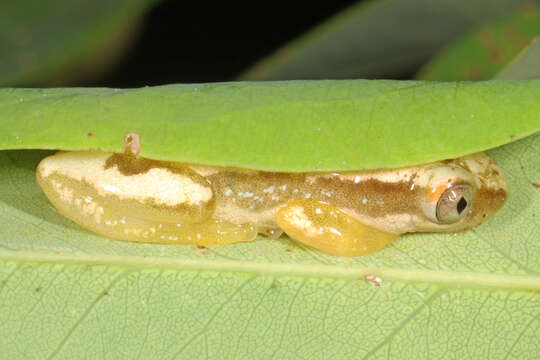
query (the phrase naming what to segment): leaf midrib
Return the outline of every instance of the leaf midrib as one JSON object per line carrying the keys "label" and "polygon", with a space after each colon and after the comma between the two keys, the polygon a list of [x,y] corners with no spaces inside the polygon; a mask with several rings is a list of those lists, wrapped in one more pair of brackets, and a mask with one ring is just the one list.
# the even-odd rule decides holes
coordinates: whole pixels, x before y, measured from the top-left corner
{"label": "leaf midrib", "polygon": [[275,276],[281,276],[327,278],[334,278],[354,280],[365,280],[365,275],[369,274],[380,277],[384,286],[384,281],[435,283],[447,286],[470,288],[507,289],[536,291],[540,291],[540,276],[536,274],[518,275],[508,275],[479,272],[456,272],[432,270],[409,270],[394,268],[372,267],[348,267],[328,265],[286,264],[259,263],[250,261],[222,260],[203,260],[164,258],[153,258],[138,256],[125,256],[70,254],[50,254],[21,251],[0,250],[0,261],[16,261],[36,263],[79,264],[114,266],[136,268],[143,270],[156,268],[172,270],[185,270],[254,273]]}

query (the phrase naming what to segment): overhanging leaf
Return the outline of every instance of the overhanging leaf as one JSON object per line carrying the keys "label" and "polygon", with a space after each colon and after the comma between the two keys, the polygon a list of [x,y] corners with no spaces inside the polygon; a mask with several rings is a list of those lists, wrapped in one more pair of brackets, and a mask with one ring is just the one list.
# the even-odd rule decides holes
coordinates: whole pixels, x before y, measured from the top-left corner
{"label": "overhanging leaf", "polygon": [[124,146],[123,138],[126,133],[136,132],[142,136],[141,156],[158,159],[279,171],[353,170],[367,168],[397,167],[456,157],[498,146],[540,131],[540,80],[508,82],[446,83],[403,81],[344,80],[340,81],[308,81],[175,85],[126,90],[108,89],[0,89],[0,149],[40,148],[73,150],[92,149],[121,152]]}

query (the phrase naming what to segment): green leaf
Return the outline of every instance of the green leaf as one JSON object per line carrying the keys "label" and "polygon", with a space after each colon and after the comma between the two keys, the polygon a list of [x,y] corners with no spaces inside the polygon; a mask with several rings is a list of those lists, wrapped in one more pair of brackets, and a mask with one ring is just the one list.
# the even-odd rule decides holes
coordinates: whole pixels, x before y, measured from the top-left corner
{"label": "green leaf", "polygon": [[504,0],[435,0],[387,0],[385,1],[364,1],[340,13],[258,63],[242,75],[242,79],[260,80],[363,78],[390,78],[414,71],[443,46],[472,27],[494,20],[502,18],[519,7],[527,9],[540,1]]}
{"label": "green leaf", "polygon": [[[469,32],[454,42],[426,65],[422,69],[417,76],[418,79],[451,81],[460,80],[481,80],[491,78],[505,66],[530,42],[532,38],[540,33],[540,11],[535,7],[525,7],[504,19],[475,29]],[[508,76],[506,79],[516,80],[521,79]]]}
{"label": "green leaf", "polygon": [[[379,253],[353,259],[328,256],[296,245],[286,239],[274,240],[259,238],[253,242],[203,249],[194,246],[142,244],[106,240],[86,231],[59,215],[42,194],[34,179],[35,165],[48,151],[0,151],[0,348],[5,359],[139,358],[144,359],[205,358],[226,359],[267,359],[432,358],[531,359],[540,357],[540,256],[539,230],[540,138],[538,134],[490,151],[508,177],[511,195],[505,207],[486,223],[470,231],[454,234],[417,234],[403,236]],[[382,287],[364,280],[366,273],[382,277]]]}
{"label": "green leaf", "polygon": [[536,37],[531,40],[530,44],[521,51],[518,55],[497,77],[497,79],[502,80],[531,79],[540,79],[540,37]]}
{"label": "green leaf", "polygon": [[123,51],[135,32],[135,26],[141,15],[156,0],[122,0],[118,1],[98,0],[89,1],[85,0],[32,0],[30,1],[3,1],[0,13],[0,86],[29,86],[66,83],[66,78],[71,83],[105,70]]}
{"label": "green leaf", "polygon": [[0,149],[23,149],[36,148],[72,150],[93,149],[121,152],[124,146],[123,138],[126,133],[136,132],[142,136],[141,156],[194,163],[283,171],[345,170],[403,166],[456,157],[498,146],[540,131],[540,80],[509,82],[446,83],[403,81],[348,80],[344,81],[307,81],[176,85],[126,90],[108,89],[0,89]]}

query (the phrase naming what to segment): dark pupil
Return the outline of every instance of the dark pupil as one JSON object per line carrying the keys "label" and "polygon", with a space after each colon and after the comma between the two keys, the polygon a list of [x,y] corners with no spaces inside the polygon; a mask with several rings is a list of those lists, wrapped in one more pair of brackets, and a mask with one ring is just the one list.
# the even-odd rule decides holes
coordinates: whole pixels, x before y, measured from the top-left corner
{"label": "dark pupil", "polygon": [[467,206],[467,202],[464,197],[463,198],[462,196],[457,205],[457,211],[460,215]]}

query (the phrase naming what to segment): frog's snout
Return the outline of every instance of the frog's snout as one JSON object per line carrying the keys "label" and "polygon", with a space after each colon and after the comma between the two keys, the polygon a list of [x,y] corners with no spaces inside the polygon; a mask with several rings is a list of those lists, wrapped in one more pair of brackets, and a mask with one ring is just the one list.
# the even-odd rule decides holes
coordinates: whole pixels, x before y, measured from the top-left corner
{"label": "frog's snout", "polygon": [[475,175],[475,182],[476,186],[475,199],[470,210],[469,219],[470,227],[475,226],[483,222],[496,213],[505,203],[509,195],[509,187],[502,169],[485,153],[478,153],[462,158],[461,162],[464,167]]}
{"label": "frog's snout", "polygon": [[482,186],[479,187],[476,192],[476,199],[471,209],[471,214],[473,218],[474,225],[482,223],[498,211],[505,203],[509,195],[509,188],[505,177],[502,171],[497,167],[496,175],[492,175],[488,182],[482,180]]}
{"label": "frog's snout", "polygon": [[429,222],[424,228],[428,230],[435,227],[438,231],[461,231],[478,225],[486,220],[498,211],[504,204],[508,196],[508,185],[503,172],[491,158],[486,153],[478,153],[446,162],[440,165],[429,168],[416,180],[419,185],[424,187],[425,192],[421,202],[422,209]]}

